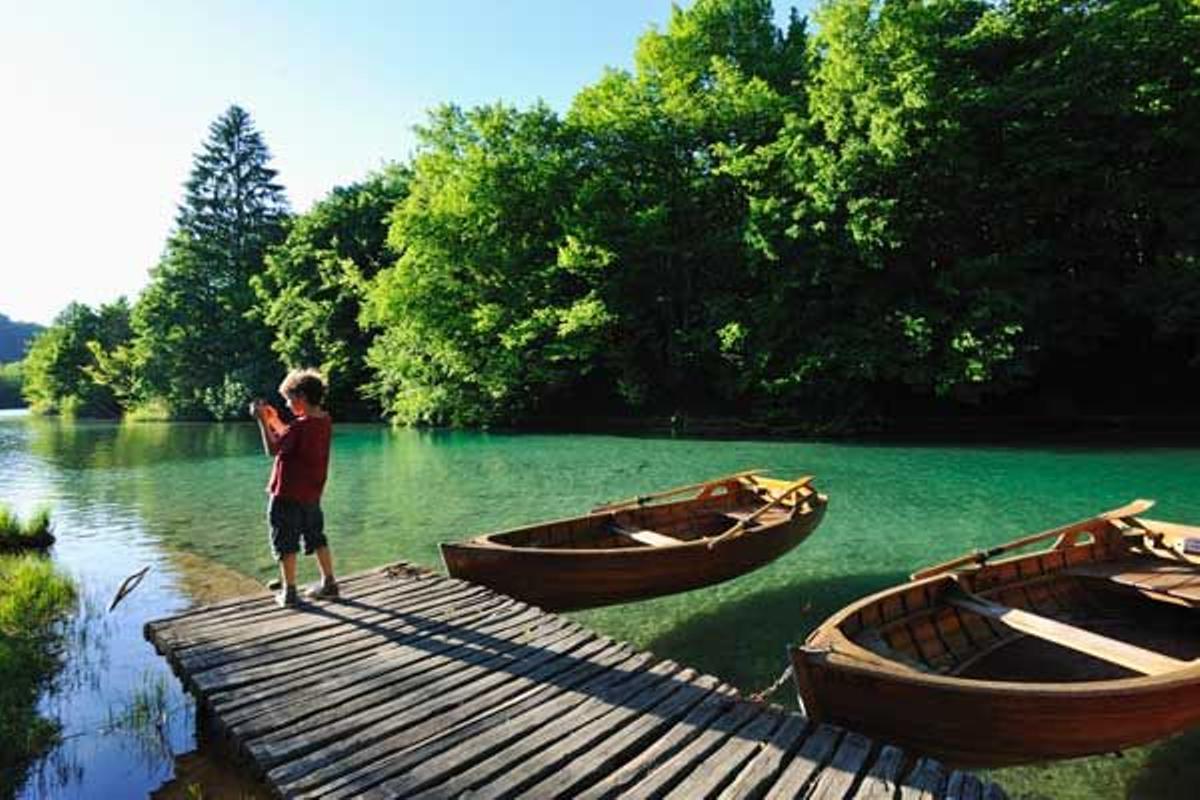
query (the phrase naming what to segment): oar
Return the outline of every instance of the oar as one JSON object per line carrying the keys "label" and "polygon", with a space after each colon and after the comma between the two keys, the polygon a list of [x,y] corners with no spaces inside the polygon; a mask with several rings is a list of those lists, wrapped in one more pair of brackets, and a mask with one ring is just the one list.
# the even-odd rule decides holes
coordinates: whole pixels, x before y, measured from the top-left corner
{"label": "oar", "polygon": [[814,476],[806,476],[788,485],[778,496],[773,496],[770,501],[753,513],[744,519],[740,520],[723,533],[709,541],[707,546],[710,551],[724,541],[734,538],[744,532],[748,525],[756,520],[768,510],[777,505],[789,496],[813,481]]}
{"label": "oar", "polygon": [[972,564],[981,564],[998,555],[1045,539],[1069,535],[1087,530],[1101,522],[1135,516],[1144,512],[1154,505],[1154,500],[1138,499],[1124,506],[1093,517],[1039,533],[1020,538],[984,551],[979,551],[917,571],[910,576],[913,581],[940,574],[961,566]]}
{"label": "oar", "polygon": [[594,508],[592,513],[600,513],[615,510],[629,506],[641,506],[650,501],[705,488],[760,473],[769,471],[764,469],[750,469],[722,477],[710,479],[702,482],[683,486],[651,494],[603,504]]}

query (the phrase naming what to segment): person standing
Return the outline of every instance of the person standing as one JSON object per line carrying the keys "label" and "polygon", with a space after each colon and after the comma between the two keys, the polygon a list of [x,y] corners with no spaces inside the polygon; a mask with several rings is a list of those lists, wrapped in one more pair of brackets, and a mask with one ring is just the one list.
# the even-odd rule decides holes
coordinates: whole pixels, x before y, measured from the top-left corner
{"label": "person standing", "polygon": [[296,419],[285,425],[272,405],[258,398],[251,403],[250,412],[259,425],[264,450],[274,461],[268,485],[268,515],[271,549],[280,569],[280,581],[275,600],[280,607],[296,606],[299,599],[296,584],[296,559],[302,545],[306,555],[315,555],[321,575],[321,583],[308,589],[305,596],[316,600],[339,597],[330,549],[324,531],[324,518],[320,503],[327,476],[332,433],[332,419],[322,406],[327,389],[319,373],[310,368],[290,371],[278,389]]}

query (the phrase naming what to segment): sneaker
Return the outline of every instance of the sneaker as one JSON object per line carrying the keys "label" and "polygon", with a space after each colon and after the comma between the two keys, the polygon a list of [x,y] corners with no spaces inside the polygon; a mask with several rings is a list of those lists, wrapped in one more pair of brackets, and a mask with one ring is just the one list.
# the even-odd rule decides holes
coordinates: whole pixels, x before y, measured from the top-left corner
{"label": "sneaker", "polygon": [[267,589],[272,592],[277,592],[281,589],[283,585],[281,579],[275,578],[270,580],[265,584]]}
{"label": "sneaker", "polygon": [[339,597],[339,589],[336,581],[329,581],[320,583],[307,589],[305,593],[306,597],[312,599],[331,599]]}
{"label": "sneaker", "polygon": [[299,597],[295,586],[289,586],[284,589],[282,589],[275,594],[275,602],[280,608],[295,607],[299,605]]}

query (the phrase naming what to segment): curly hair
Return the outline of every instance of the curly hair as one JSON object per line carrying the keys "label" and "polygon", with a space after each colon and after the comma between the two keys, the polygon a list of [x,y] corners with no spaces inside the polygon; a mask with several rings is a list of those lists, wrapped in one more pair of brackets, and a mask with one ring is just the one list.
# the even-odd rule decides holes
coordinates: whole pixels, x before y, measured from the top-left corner
{"label": "curly hair", "polygon": [[280,394],[286,397],[298,395],[303,397],[310,405],[318,406],[322,403],[326,390],[326,385],[320,373],[314,369],[308,368],[291,370],[281,383],[279,389]]}

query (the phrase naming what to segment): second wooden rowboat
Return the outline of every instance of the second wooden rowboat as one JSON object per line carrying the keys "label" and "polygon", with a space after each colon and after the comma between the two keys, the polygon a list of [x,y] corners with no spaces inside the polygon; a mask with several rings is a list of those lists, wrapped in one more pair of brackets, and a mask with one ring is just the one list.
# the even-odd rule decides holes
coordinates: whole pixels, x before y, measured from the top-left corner
{"label": "second wooden rowboat", "polygon": [[440,545],[449,575],[481,584],[548,610],[559,611],[622,603],[694,589],[734,578],[769,563],[802,542],[822,520],[827,500],[810,485],[811,478],[790,482],[769,479],[754,473],[744,473],[691,486],[696,495],[687,499],[646,505],[643,498],[602,507],[584,516],[537,524]]}
{"label": "second wooden rowboat", "polygon": [[[1134,516],[1149,508],[1149,501],[1137,501],[1129,506],[921,571],[910,581],[853,603],[822,624],[802,646],[790,649],[795,680],[806,711],[814,720],[835,722],[959,766],[1000,766],[1112,752],[1154,741],[1200,724],[1200,528],[1153,521]],[[1048,549],[992,561],[996,555],[1051,537],[1057,541]]]}

